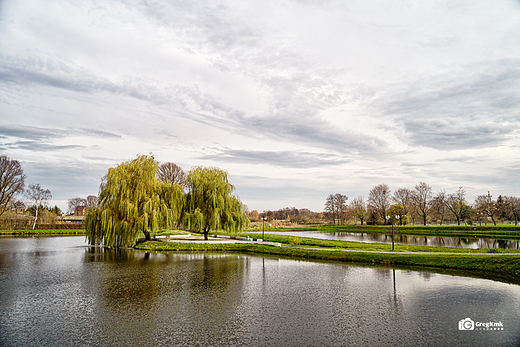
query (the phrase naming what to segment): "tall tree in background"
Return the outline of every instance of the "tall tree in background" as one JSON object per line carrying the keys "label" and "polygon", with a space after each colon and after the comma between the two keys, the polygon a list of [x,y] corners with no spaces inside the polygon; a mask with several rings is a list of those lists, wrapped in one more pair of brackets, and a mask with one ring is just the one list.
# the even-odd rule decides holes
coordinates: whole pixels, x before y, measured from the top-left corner
{"label": "tall tree in background", "polygon": [[233,195],[234,187],[228,182],[228,172],[212,167],[207,168],[199,166],[191,169],[186,178],[186,186],[187,190],[185,204],[183,223],[189,227],[198,229],[204,233],[204,237],[207,241],[210,230],[225,229],[229,231],[234,232],[241,230],[249,221],[244,214],[242,210],[242,204],[238,197]]}
{"label": "tall tree in background", "polygon": [[351,201],[350,207],[353,215],[359,219],[361,223],[362,226],[365,218],[366,218],[367,212],[366,205],[362,196],[358,196]]}
{"label": "tall tree in background", "polygon": [[336,224],[336,219],[340,225],[341,219],[344,219],[347,209],[346,203],[349,198],[345,195],[337,193],[338,194],[331,194],[326,198],[325,209],[324,207],[325,212],[331,213],[333,222],[333,224]]}
{"label": "tall tree in background", "polygon": [[400,223],[401,225],[406,224],[407,218],[404,217],[406,217],[410,214],[410,210],[412,191],[406,188],[398,188],[393,194],[391,198],[392,201],[396,204],[402,206],[403,210],[401,215],[400,216]]}
{"label": "tall tree in background", "polygon": [[415,209],[420,216],[423,220],[423,225],[427,225],[427,218],[430,213],[431,202],[432,196],[432,189],[429,185],[424,182],[420,182],[419,184],[415,186],[414,190],[411,195],[411,199]]}
{"label": "tall tree in background", "polygon": [[182,209],[183,197],[183,191],[181,185],[162,182],[156,177],[158,165],[153,156],[142,155],[133,160],[121,163],[115,168],[111,168],[103,178],[100,188],[98,207],[93,207],[88,210],[85,220],[85,227],[88,240],[90,244],[102,244],[110,246],[117,246],[129,247],[134,246],[139,236],[143,233],[147,241],[151,239],[151,235],[156,233],[159,228],[169,228],[178,221]]}
{"label": "tall tree in background", "polygon": [[174,163],[168,162],[160,165],[157,172],[157,177],[164,182],[172,183],[174,184],[178,184],[183,187],[185,187],[186,181],[186,175],[182,168]]}
{"label": "tall tree in background", "polygon": [[98,197],[94,195],[88,195],[86,199],[86,206],[87,210],[93,207],[97,207],[98,203]]}
{"label": "tall tree in background", "polygon": [[442,225],[446,217],[447,211],[447,207],[446,205],[448,196],[447,195],[445,190],[440,190],[434,198],[432,199],[431,208],[432,213],[434,213],[434,217],[436,218],[440,221],[439,224]]}
{"label": "tall tree in background", "polygon": [[390,196],[391,190],[387,184],[380,184],[371,189],[369,193],[368,202],[369,208],[377,213],[379,217],[383,219],[384,224],[387,224],[386,217],[386,213],[390,205]]}
{"label": "tall tree in background", "polygon": [[518,221],[520,218],[520,198],[512,196],[504,196],[503,199],[504,209],[509,218],[513,218],[515,221],[515,225],[518,225]]}
{"label": "tall tree in background", "polygon": [[24,186],[26,177],[19,162],[4,155],[0,156],[0,216],[2,216],[9,208],[15,196],[23,193]]}
{"label": "tall tree in background", "polygon": [[82,206],[86,206],[87,202],[87,200],[83,198],[79,197],[75,197],[68,200],[68,212],[70,213],[74,213],[77,207]]}
{"label": "tall tree in background", "polygon": [[446,205],[447,209],[451,212],[456,219],[458,226],[464,220],[467,209],[467,206],[465,196],[466,192],[461,185],[454,194],[450,194],[446,200]]}
{"label": "tall tree in background", "polygon": [[34,231],[38,218],[38,214],[40,209],[47,205],[48,201],[53,198],[49,189],[44,189],[38,184],[30,184],[25,193],[27,198],[33,205],[35,209],[35,216],[34,223],[32,228]]}

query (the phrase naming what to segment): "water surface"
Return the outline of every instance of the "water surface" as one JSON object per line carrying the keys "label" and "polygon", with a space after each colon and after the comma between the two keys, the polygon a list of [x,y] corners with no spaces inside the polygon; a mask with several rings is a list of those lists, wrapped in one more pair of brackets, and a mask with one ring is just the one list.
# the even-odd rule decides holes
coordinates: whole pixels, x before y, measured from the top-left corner
{"label": "water surface", "polygon": [[[112,251],[85,247],[84,237],[0,238],[0,345],[7,346],[242,346],[336,346],[354,345],[375,346],[515,346],[520,342],[520,286],[494,281],[429,273],[335,263],[312,262],[234,254],[198,253],[190,254],[150,254],[129,250]],[[502,322],[504,330],[459,331],[458,322],[466,317],[478,322]]]}

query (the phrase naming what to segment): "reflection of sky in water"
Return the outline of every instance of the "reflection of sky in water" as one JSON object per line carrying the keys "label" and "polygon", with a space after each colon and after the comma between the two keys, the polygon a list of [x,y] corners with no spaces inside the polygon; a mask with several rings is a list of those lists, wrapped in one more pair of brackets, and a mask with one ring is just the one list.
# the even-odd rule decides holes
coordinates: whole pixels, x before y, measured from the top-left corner
{"label": "reflection of sky in water", "polygon": [[[429,246],[447,247],[478,248],[493,248],[520,249],[520,240],[500,240],[484,238],[467,238],[445,237],[416,236],[408,235],[400,235],[396,232],[394,242],[397,244],[405,244]],[[264,233],[305,237],[321,239],[349,241],[391,243],[392,241],[391,235],[366,233],[348,233],[326,232],[313,232],[305,231],[303,232],[266,232]]]}
{"label": "reflection of sky in water", "polygon": [[[508,345],[520,339],[520,287],[495,281],[422,272],[324,262],[313,262],[232,254],[147,254],[130,250],[114,251],[81,247],[84,237],[70,238],[42,238],[36,243],[22,239],[0,239],[0,345],[129,346],[150,344],[158,346],[227,345],[369,345],[376,346],[399,345],[468,345]],[[458,330],[458,321],[467,317],[480,321],[503,321],[505,330],[500,332]]]}

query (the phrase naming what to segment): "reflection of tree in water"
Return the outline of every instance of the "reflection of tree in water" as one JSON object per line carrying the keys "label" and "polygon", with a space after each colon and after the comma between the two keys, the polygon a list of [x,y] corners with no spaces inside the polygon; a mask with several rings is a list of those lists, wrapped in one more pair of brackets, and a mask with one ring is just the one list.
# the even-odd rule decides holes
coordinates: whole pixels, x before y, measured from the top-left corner
{"label": "reflection of tree in water", "polygon": [[157,288],[160,280],[157,269],[158,264],[153,262],[149,262],[150,254],[136,251],[132,249],[116,249],[100,247],[87,247],[86,252],[85,262],[99,262],[97,282],[86,284],[97,287],[100,298],[102,298],[105,305],[117,309],[125,308],[126,306],[143,308],[144,307],[151,307],[155,301],[157,296]]}

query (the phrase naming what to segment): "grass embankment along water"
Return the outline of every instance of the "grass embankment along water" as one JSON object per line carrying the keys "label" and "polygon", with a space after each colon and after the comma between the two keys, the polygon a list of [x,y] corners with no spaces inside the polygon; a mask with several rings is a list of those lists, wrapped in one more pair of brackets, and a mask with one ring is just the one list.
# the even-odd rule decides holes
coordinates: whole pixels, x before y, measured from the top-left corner
{"label": "grass embankment along water", "polygon": [[252,254],[260,254],[305,259],[361,263],[403,267],[414,267],[419,266],[427,268],[448,269],[488,272],[488,274],[481,274],[477,276],[498,279],[507,276],[506,282],[520,283],[520,260],[520,255],[496,254],[465,254],[455,253],[451,254],[407,253],[394,252],[390,253],[372,252],[356,252],[356,250],[326,249],[317,249],[298,247],[275,247],[258,244],[201,243],[183,243],[148,241],[136,245],[136,249],[155,252],[236,252]]}
{"label": "grass embankment along water", "polygon": [[[408,225],[404,226],[394,225],[394,233],[405,235],[427,236],[448,237],[463,237],[486,238],[509,239],[520,239],[520,227],[510,224],[502,224],[495,226],[482,226],[474,225],[470,226],[444,225]],[[329,232],[364,233],[391,234],[392,230],[391,225],[329,225],[325,226],[315,226],[283,228],[266,228],[265,231],[275,231],[279,232],[290,231],[306,231]],[[254,230],[258,233],[258,228]]]}
{"label": "grass embankment along water", "polygon": [[85,235],[85,229],[37,229],[33,230],[31,229],[27,230],[0,230],[0,236],[25,236],[38,235],[42,236],[47,235]]}
{"label": "grass embankment along water", "polygon": [[[391,251],[392,246],[390,243],[362,242],[350,241],[330,240],[311,238],[296,236],[273,234],[265,234],[265,241],[280,243],[293,246],[310,247],[331,248],[352,250],[375,251]],[[520,256],[520,249],[476,249],[456,247],[441,247],[431,246],[409,245],[395,244],[395,248],[394,252],[424,252],[447,253],[518,253]],[[244,233],[240,236],[255,238],[259,237],[259,233]]]}

